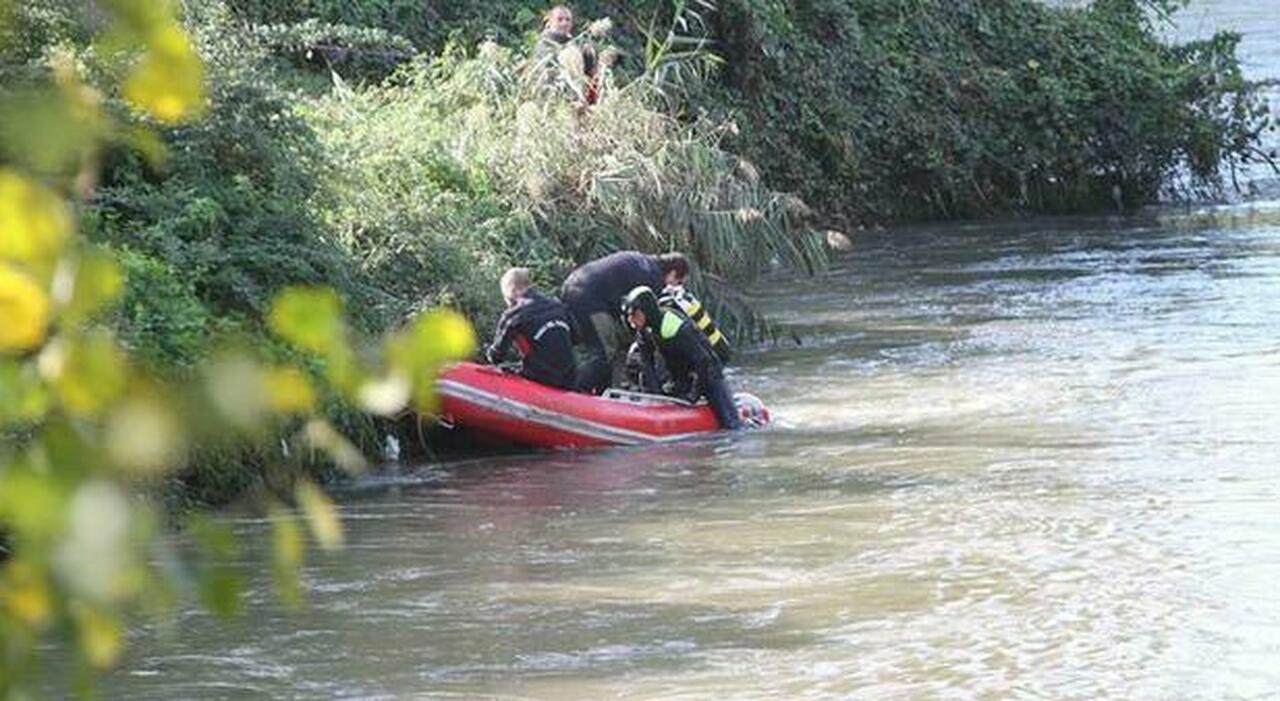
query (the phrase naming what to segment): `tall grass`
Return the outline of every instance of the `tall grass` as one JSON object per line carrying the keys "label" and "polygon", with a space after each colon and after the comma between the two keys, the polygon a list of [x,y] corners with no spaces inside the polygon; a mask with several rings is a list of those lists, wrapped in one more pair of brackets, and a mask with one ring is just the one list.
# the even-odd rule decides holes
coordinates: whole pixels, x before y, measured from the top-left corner
{"label": "tall grass", "polygon": [[731,126],[702,120],[683,122],[664,109],[671,85],[648,73],[622,87],[606,73],[600,102],[585,110],[571,99],[575,91],[558,89],[574,80],[572,60],[563,62],[548,79],[515,51],[489,43],[473,54],[455,47],[432,59],[415,61],[382,86],[356,91],[342,86],[310,104],[307,114],[333,160],[318,207],[368,271],[393,286],[413,285],[419,296],[458,302],[469,312],[492,313],[496,296],[492,289],[502,266],[517,262],[533,265],[545,286],[555,284],[571,267],[614,250],[685,251],[711,276],[744,283],[778,264],[812,269],[826,262],[821,239],[804,224],[807,208],[794,197],[765,188],[752,166],[722,148],[722,139]]}

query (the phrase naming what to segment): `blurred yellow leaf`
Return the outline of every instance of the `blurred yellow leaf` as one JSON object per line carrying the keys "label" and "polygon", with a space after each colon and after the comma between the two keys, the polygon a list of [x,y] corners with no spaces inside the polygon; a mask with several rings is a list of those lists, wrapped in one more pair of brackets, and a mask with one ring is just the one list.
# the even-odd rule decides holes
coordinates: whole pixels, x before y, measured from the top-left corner
{"label": "blurred yellow leaf", "polygon": [[137,526],[141,523],[145,512],[142,506],[134,501],[116,484],[102,480],[92,480],[83,483],[76,491],[67,510],[67,530],[55,553],[54,564],[60,580],[76,595],[97,603],[114,603],[126,600],[137,591],[142,582],[138,577],[137,556],[132,547]]}
{"label": "blurred yellow leaf", "polygon": [[77,626],[81,649],[89,663],[97,669],[106,669],[112,667],[118,660],[122,651],[124,642],[124,626],[122,621],[114,614],[81,605],[72,609]]}
{"label": "blurred yellow leaf", "polygon": [[185,446],[181,424],[173,409],[154,397],[133,398],[112,408],[105,430],[105,452],[113,463],[126,472],[142,475],[147,475],[172,470],[179,466]]}
{"label": "blurred yellow leaf", "polygon": [[305,374],[297,368],[288,366],[271,369],[267,372],[265,378],[268,398],[271,409],[276,412],[285,414],[298,413],[306,413],[312,411],[316,401],[315,393]]}
{"label": "blurred yellow leaf", "polygon": [[343,528],[335,506],[326,494],[312,482],[304,481],[298,484],[295,490],[295,496],[313,535],[320,547],[326,550],[340,549],[344,543]]}
{"label": "blurred yellow leaf", "polygon": [[156,30],[165,26],[172,22],[175,16],[176,8],[173,0],[98,0],[98,3],[108,9],[122,26],[133,34],[144,37]]}
{"label": "blurred yellow leaf", "polygon": [[53,385],[61,402],[72,413],[87,416],[97,416],[108,403],[120,395],[125,386],[127,369],[125,356],[111,337],[104,332],[97,332],[73,339],[61,339],[43,350],[39,362],[41,372]]}
{"label": "blurred yellow leaf", "polygon": [[165,143],[155,131],[141,126],[133,126],[123,133],[123,140],[141,155],[152,168],[161,169],[166,163],[168,154]]}
{"label": "blurred yellow leaf", "polygon": [[77,89],[58,91],[44,87],[11,94],[0,105],[0,150],[12,160],[38,173],[64,175],[77,172],[84,161],[96,148],[99,140],[106,130],[105,123],[95,105]]}
{"label": "blurred yellow leaf", "polygon": [[278,512],[272,517],[273,539],[273,573],[278,593],[286,605],[297,606],[301,603],[302,594],[299,579],[299,572],[303,563],[305,550],[302,532],[296,518],[288,514]]}
{"label": "blurred yellow leaf", "polygon": [[0,168],[0,260],[18,261],[42,268],[50,268],[71,232],[71,219],[64,202],[48,189],[10,169]]}
{"label": "blurred yellow leaf", "polygon": [[40,418],[47,410],[49,403],[49,396],[35,369],[31,364],[11,361],[0,361],[0,426],[11,421],[31,421]]}
{"label": "blurred yellow leaf", "polygon": [[278,514],[273,520],[273,551],[275,563],[286,569],[295,570],[301,567],[304,559],[305,548],[297,520],[291,516]]}
{"label": "blurred yellow leaf", "polygon": [[360,451],[327,422],[320,419],[309,420],[303,430],[303,436],[307,444],[314,449],[324,452],[339,467],[349,473],[354,474],[362,473],[368,469],[368,463]]}
{"label": "blurred yellow leaf", "polygon": [[437,309],[426,313],[415,324],[415,351],[423,358],[446,360],[455,360],[464,358],[472,354],[476,347],[476,338],[473,328],[464,316],[451,309]]}
{"label": "blurred yellow leaf", "polygon": [[44,290],[27,275],[7,264],[0,263],[0,354],[29,351],[39,346],[44,342],[49,320],[49,300]]}
{"label": "blurred yellow leaf", "polygon": [[245,431],[257,431],[264,428],[263,419],[269,407],[269,399],[263,378],[264,372],[255,361],[240,352],[221,356],[207,367],[205,382],[208,394],[215,409],[235,428]]}
{"label": "blurred yellow leaf", "polygon": [[470,324],[462,315],[450,309],[437,309],[420,316],[408,328],[389,340],[387,353],[392,367],[412,378],[412,395],[415,406],[419,411],[430,413],[436,408],[435,381],[442,367],[448,362],[465,358],[474,352],[476,345],[475,333]]}
{"label": "blurred yellow leaf", "polygon": [[405,376],[398,372],[393,372],[386,377],[378,380],[368,381],[361,385],[358,392],[358,401],[363,408],[373,413],[384,416],[393,416],[405,408],[411,393],[411,384]]}
{"label": "blurred yellow leaf", "polygon": [[147,52],[124,83],[124,94],[128,100],[162,122],[174,124],[189,120],[201,113],[205,106],[205,87],[204,64],[180,26],[172,22],[151,31],[146,38]]}
{"label": "blurred yellow leaf", "polygon": [[36,473],[29,469],[11,467],[0,474],[0,520],[16,534],[29,541],[40,543],[49,541],[63,530],[67,497],[58,486],[44,475]]}
{"label": "blurred yellow leaf", "polygon": [[89,251],[76,263],[69,293],[69,299],[59,300],[65,304],[63,317],[67,324],[77,325],[87,320],[103,308],[115,301],[123,290],[124,278],[118,265],[112,257],[103,251]]}
{"label": "blurred yellow leaf", "polygon": [[343,344],[344,330],[341,301],[332,289],[292,287],[280,293],[273,302],[269,317],[270,326],[278,335],[301,349],[323,355],[331,352]]}
{"label": "blurred yellow leaf", "polygon": [[13,616],[27,626],[34,629],[42,628],[50,620],[53,611],[51,588],[45,573],[30,562],[19,560],[7,564],[2,572],[3,578],[0,582],[0,600]]}

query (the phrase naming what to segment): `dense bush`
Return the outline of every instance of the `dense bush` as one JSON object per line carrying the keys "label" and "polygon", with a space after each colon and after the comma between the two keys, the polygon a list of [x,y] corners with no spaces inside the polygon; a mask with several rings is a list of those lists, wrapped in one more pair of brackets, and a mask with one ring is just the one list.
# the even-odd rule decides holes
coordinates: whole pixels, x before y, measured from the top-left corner
{"label": "dense bush", "polygon": [[[1053,7],[1034,0],[729,0],[666,3],[587,0],[572,4],[581,17],[611,16],[621,25],[616,41],[630,54],[623,65],[636,72],[644,67],[646,37],[662,36],[676,14],[697,19],[678,26],[685,32],[704,32],[723,61],[721,71],[690,104],[691,113],[704,111],[737,119],[743,134],[728,145],[758,164],[770,186],[798,193],[829,216],[856,221],[980,215],[1011,210],[1058,212],[1132,206],[1152,201],[1173,178],[1194,196],[1213,195],[1234,165],[1249,156],[1269,117],[1240,72],[1231,33],[1183,46],[1170,46],[1160,37],[1160,25],[1183,0],[1100,0],[1081,7]],[[501,2],[343,3],[326,0],[284,6],[264,0],[236,0],[242,14],[294,21],[310,16],[393,28],[427,49],[438,49],[449,36],[473,42],[487,36],[516,37],[535,28],[537,15],[548,4],[517,0]]]}
{"label": "dense bush", "polygon": [[[1116,205],[1131,206],[1152,201],[1172,174],[1183,168],[1198,188],[1218,185],[1223,167],[1244,156],[1264,123],[1265,111],[1243,79],[1235,54],[1236,37],[1226,34],[1179,48],[1164,45],[1152,23],[1175,2],[1154,9],[1130,0],[1106,0],[1081,8],[1052,8],[1036,2],[843,2],[819,0],[796,4],[785,23],[768,22],[755,1],[726,0],[715,25],[729,55],[719,96],[739,110],[753,135],[741,145],[785,185],[858,218],[966,216],[1010,209],[1069,211]],[[817,158],[791,158],[796,148]]]}

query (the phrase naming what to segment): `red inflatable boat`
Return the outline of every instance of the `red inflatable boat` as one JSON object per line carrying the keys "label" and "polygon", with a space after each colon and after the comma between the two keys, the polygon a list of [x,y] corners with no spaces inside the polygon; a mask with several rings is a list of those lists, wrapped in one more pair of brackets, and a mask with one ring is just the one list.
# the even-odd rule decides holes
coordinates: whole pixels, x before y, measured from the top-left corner
{"label": "red inflatable boat", "polygon": [[[495,367],[462,362],[444,373],[436,384],[441,401],[441,416],[446,422],[522,445],[553,448],[628,445],[678,440],[718,430],[719,426],[711,409],[704,404],[694,405],[674,398],[614,390],[598,396],[562,390],[533,382]],[[745,392],[734,396],[745,425],[756,427],[769,423],[768,411],[758,399]]]}

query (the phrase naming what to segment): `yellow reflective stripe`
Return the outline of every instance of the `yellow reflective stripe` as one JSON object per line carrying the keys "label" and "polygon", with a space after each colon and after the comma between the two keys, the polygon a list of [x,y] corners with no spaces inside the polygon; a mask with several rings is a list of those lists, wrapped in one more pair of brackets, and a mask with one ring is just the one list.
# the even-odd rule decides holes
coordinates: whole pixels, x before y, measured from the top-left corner
{"label": "yellow reflective stripe", "polygon": [[699,328],[709,333],[711,333],[707,330],[713,327],[713,323],[709,317],[704,315],[700,319],[694,320]]}
{"label": "yellow reflective stripe", "polygon": [[718,329],[717,329],[708,334],[708,338],[712,345],[717,345],[725,341],[724,337]]}
{"label": "yellow reflective stripe", "polygon": [[691,317],[697,315],[702,309],[700,302],[696,300],[689,300],[685,298],[681,298],[681,306],[686,313]]}

